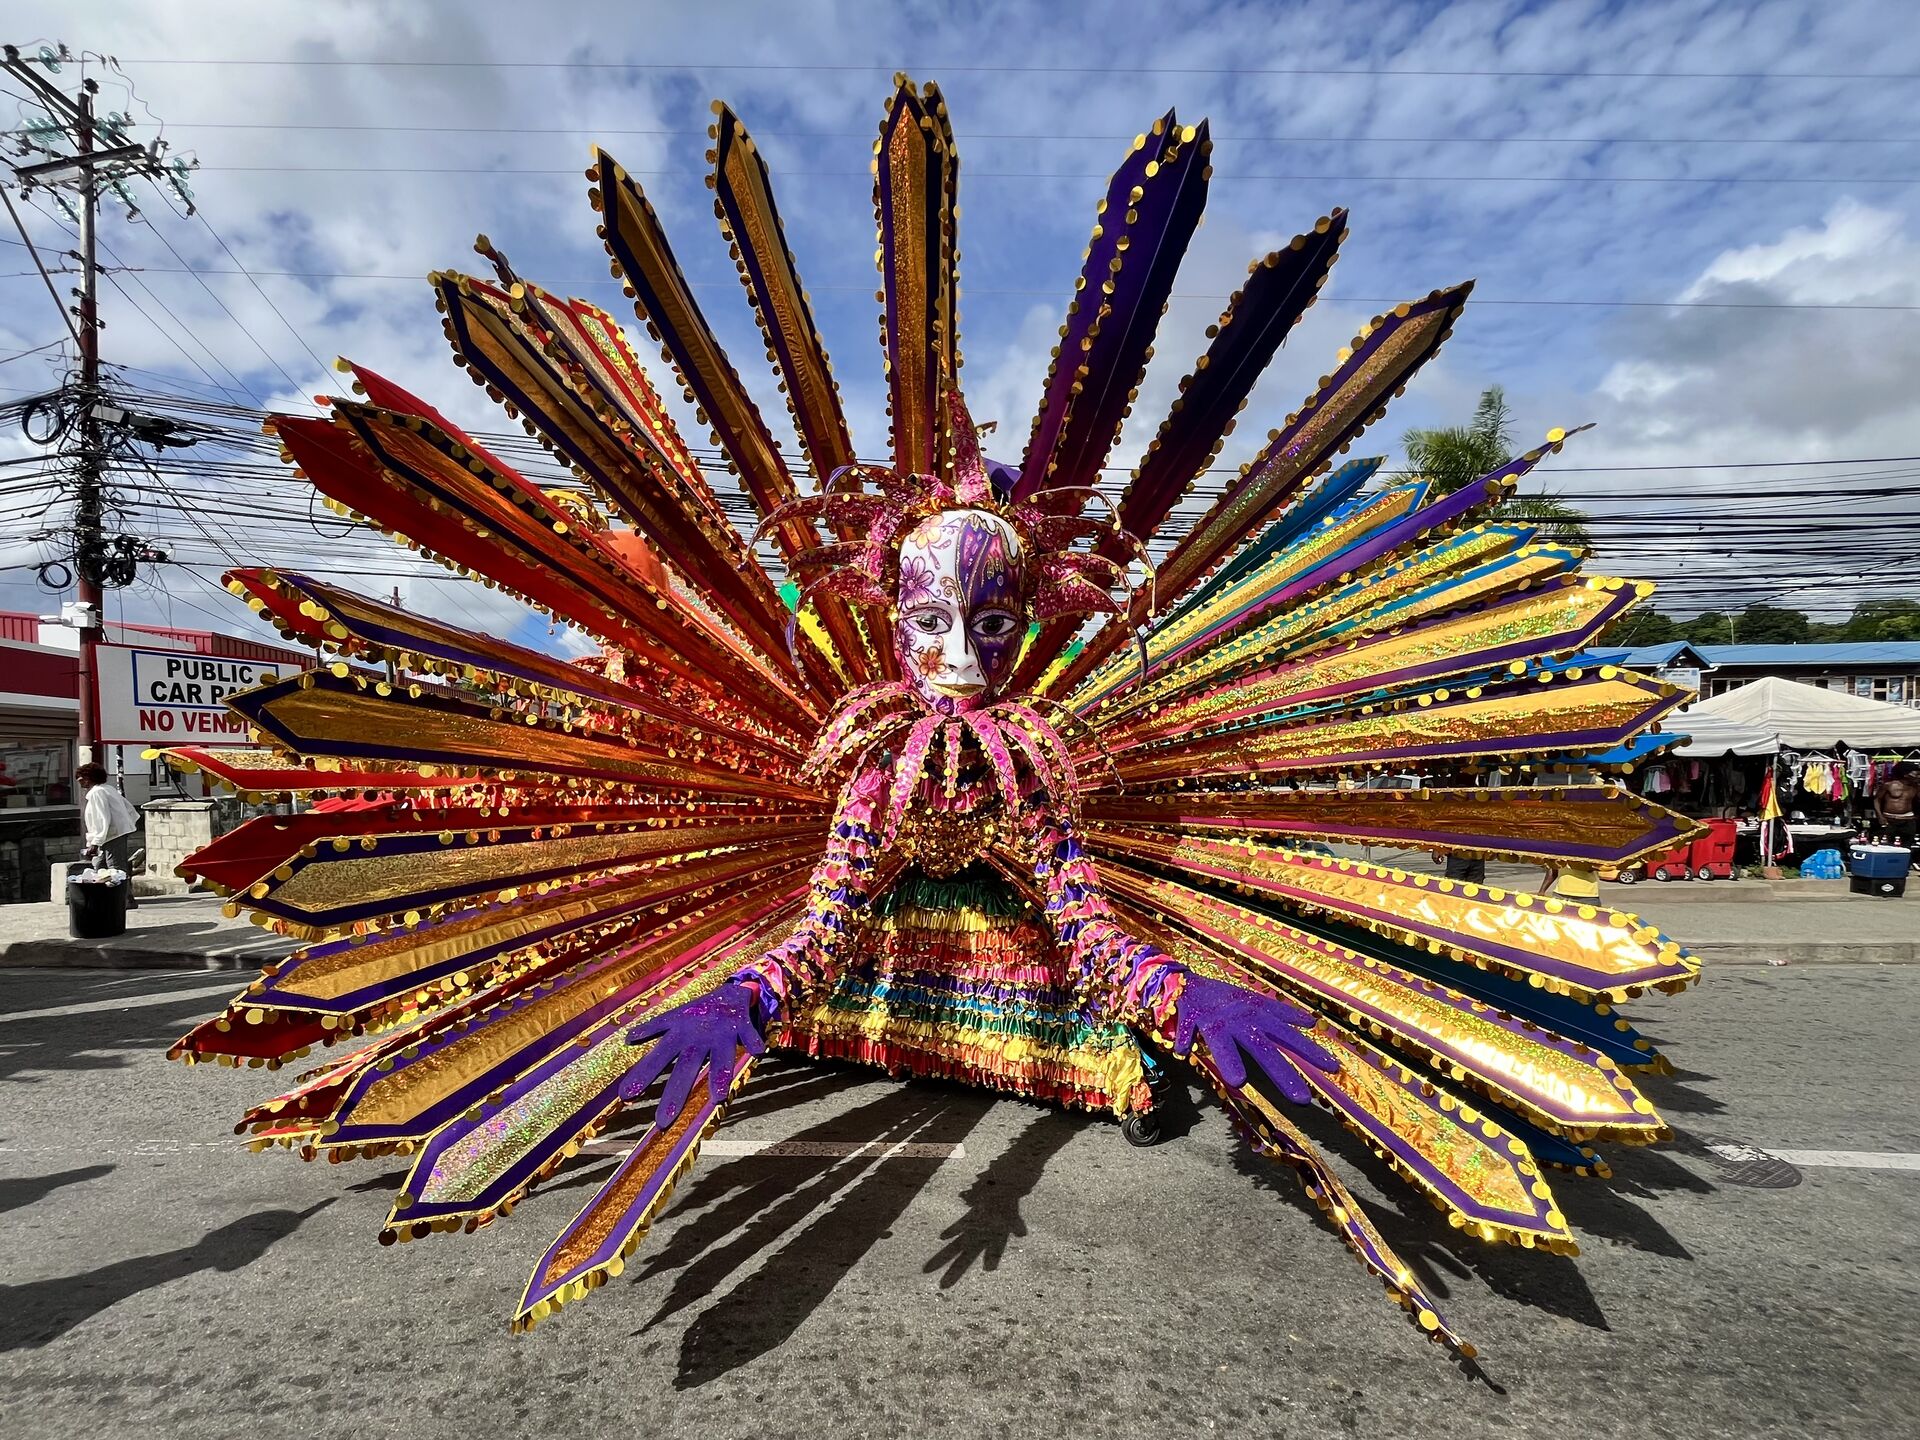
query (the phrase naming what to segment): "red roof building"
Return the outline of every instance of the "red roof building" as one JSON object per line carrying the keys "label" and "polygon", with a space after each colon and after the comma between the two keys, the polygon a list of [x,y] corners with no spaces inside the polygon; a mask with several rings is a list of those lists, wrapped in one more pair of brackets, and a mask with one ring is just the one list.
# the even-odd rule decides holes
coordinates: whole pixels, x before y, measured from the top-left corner
{"label": "red roof building", "polygon": [[[0,902],[46,898],[48,863],[78,849],[79,793],[73,779],[79,714],[78,635],[69,628],[44,624],[33,614],[0,611]],[[309,668],[317,661],[313,653],[205,630],[113,623],[104,628],[113,643],[284,665],[293,671]],[[119,780],[129,800],[138,805],[158,796],[203,793],[197,776],[183,781],[158,762],[147,761],[138,745],[105,746],[102,761]]]}

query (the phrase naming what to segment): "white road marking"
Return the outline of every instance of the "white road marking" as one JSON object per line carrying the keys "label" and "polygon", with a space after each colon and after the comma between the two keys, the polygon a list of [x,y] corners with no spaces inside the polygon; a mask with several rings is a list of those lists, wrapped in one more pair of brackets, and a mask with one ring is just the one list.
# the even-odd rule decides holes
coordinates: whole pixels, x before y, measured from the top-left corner
{"label": "white road marking", "polygon": [[[715,1138],[704,1143],[701,1154],[711,1156],[787,1158],[848,1158],[945,1160],[966,1158],[966,1149],[962,1143],[906,1142],[887,1145],[876,1141],[751,1140]],[[0,1145],[0,1155],[63,1154],[158,1156],[209,1150],[245,1153],[246,1136],[220,1140],[145,1140],[126,1144],[60,1145]],[[639,1139],[640,1131],[625,1139],[599,1139],[581,1147],[581,1153],[594,1156],[625,1155]]]}
{"label": "white road marking", "polygon": [[193,1141],[154,1140],[118,1144],[64,1145],[0,1146],[0,1155],[51,1154],[135,1156],[154,1156],[178,1154],[202,1150],[216,1150],[245,1154],[246,1138],[234,1138],[225,1140]]}
{"label": "white road marking", "polygon": [[1848,1168],[1920,1171],[1920,1154],[1895,1152],[1876,1152],[1776,1149],[1767,1152],[1774,1157],[1800,1168]]}
{"label": "white road marking", "polygon": [[1706,1148],[1721,1159],[1738,1164],[1774,1159],[1799,1168],[1849,1168],[1895,1170],[1920,1170],[1920,1154],[1897,1152],[1872,1152],[1768,1148],[1728,1141],[1709,1141]]}
{"label": "white road marking", "polygon": [[[702,1147],[702,1154],[713,1156],[788,1158],[823,1158],[930,1159],[941,1160],[966,1158],[965,1146],[961,1143],[905,1142],[888,1145],[875,1141],[746,1140],[717,1138],[708,1140]],[[599,1140],[582,1147],[582,1152],[597,1155],[626,1153],[638,1139],[637,1135],[625,1141]]]}
{"label": "white road marking", "polygon": [[[966,1147],[960,1142],[904,1142],[887,1145],[876,1141],[753,1140],[713,1138],[702,1147],[702,1154],[718,1157],[811,1158],[849,1158],[943,1160],[967,1158]],[[1773,1149],[1716,1141],[1707,1147],[1726,1160],[1741,1162],[1772,1158],[1800,1168],[1843,1168],[1920,1172],[1920,1153]],[[201,1141],[149,1140],[128,1144],[0,1145],[0,1155],[67,1153],[72,1154],[154,1156],[205,1150],[244,1151],[246,1138]],[[583,1146],[580,1153],[597,1156],[625,1155],[638,1140],[638,1132],[628,1138],[595,1140]]]}
{"label": "white road marking", "polygon": [[231,997],[252,983],[246,979],[237,977],[220,985],[172,990],[145,995],[120,997],[27,1011],[0,1013],[0,1022],[53,1018],[173,1003],[182,999],[203,998],[217,995]]}

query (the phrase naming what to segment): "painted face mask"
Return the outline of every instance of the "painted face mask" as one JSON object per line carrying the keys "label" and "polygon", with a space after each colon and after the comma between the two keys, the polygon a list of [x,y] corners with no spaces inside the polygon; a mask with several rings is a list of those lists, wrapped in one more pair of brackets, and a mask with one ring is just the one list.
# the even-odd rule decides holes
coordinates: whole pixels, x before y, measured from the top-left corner
{"label": "painted face mask", "polygon": [[985,510],[967,509],[941,512],[920,523],[901,541],[894,638],[903,676],[928,703],[946,714],[972,709],[993,699],[1013,668],[1026,627],[1026,574],[1019,536],[1005,520]]}

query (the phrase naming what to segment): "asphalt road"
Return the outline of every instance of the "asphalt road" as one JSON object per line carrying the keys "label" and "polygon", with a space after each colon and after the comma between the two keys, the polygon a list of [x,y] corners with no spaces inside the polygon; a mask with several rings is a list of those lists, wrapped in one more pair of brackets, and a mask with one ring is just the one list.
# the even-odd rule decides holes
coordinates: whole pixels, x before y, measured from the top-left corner
{"label": "asphalt road", "polygon": [[1707,1143],[1911,1155],[1920,1152],[1920,966],[1723,969],[1686,997],[1638,1006],[1636,1017],[1673,1048],[1684,1073],[1652,1088],[1686,1138],[1660,1151],[1615,1153],[1615,1179],[1555,1182],[1585,1251],[1572,1260],[1471,1243],[1336,1137],[1331,1144],[1362,1199],[1483,1353],[1485,1379],[1467,1376],[1409,1326],[1309,1208],[1294,1179],[1245,1152],[1213,1106],[1187,1107],[1160,1147],[1129,1150],[1113,1125],[972,1092],[787,1061],[767,1067],[721,1139],[915,1142],[914,1158],[740,1153],[704,1158],[623,1278],[522,1338],[505,1328],[527,1271],[612,1159],[589,1156],[488,1231],[383,1249],[372,1241],[401,1161],[321,1165],[236,1150],[229,1124],[270,1076],[166,1063],[164,1043],[210,1006],[207,976],[0,970],[0,1435],[180,1436],[997,1435],[1604,1436],[1911,1436],[1920,1389],[1920,1169],[1742,1166]]}

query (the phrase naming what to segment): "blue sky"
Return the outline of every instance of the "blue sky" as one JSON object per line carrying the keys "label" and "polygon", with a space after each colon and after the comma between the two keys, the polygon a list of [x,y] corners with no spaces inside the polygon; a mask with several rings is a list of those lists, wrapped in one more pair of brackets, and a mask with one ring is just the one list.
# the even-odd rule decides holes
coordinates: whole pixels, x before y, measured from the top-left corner
{"label": "blue sky", "polygon": [[[1393,301],[1474,276],[1478,297],[1443,355],[1358,450],[1393,452],[1404,427],[1464,418],[1482,384],[1506,386],[1528,443],[1552,425],[1599,421],[1567,464],[1668,464],[1920,453],[1920,313],[1894,310],[1650,309],[1512,301],[1684,300],[1803,305],[1920,305],[1918,78],[1920,74],[1920,33],[1897,3],[1231,4],[1136,8],[1057,4],[421,5],[364,0],[307,6],[23,2],[8,7],[6,39],[49,38],[118,56],[175,144],[198,152],[203,213],[249,269],[326,277],[260,279],[297,338],[242,276],[207,277],[249,336],[192,277],[152,268],[141,278],[249,389],[282,405],[330,384],[307,355],[352,354],[486,428],[506,427],[449,362],[425,283],[366,278],[472,265],[471,236],[484,229],[530,278],[622,308],[595,238],[581,171],[593,137],[642,178],[707,306],[770,418],[784,417],[702,183],[708,101],[728,98],[760,142],[864,452],[883,445],[868,149],[896,68],[941,83],[961,139],[963,376],[975,413],[1019,443],[1105,179],[1134,134],[1171,105],[1185,122],[1210,117],[1216,144],[1210,208],[1160,332],[1158,361],[1115,462],[1131,463],[1247,263],[1342,204],[1353,230],[1328,291],[1275,364],[1222,459],[1237,462],[1291,409],[1359,323]],[[36,278],[8,275],[0,284],[0,356],[53,340],[59,323]],[[203,383],[171,342],[109,294],[108,356]],[[497,597],[425,580],[401,582],[420,604],[501,627],[517,623]],[[175,620],[244,628],[245,614],[174,572]],[[207,229],[156,210],[155,225],[195,267],[232,268]],[[127,264],[178,267],[155,233],[112,220],[103,234]],[[52,608],[18,570],[0,572],[0,607]],[[0,367],[0,397],[44,382],[36,356]],[[1637,482],[1569,473],[1552,482],[1565,492]],[[166,613],[159,594],[125,595],[128,619]],[[33,556],[8,521],[0,564]],[[1689,484],[1726,487],[1726,472],[1688,472]]]}

